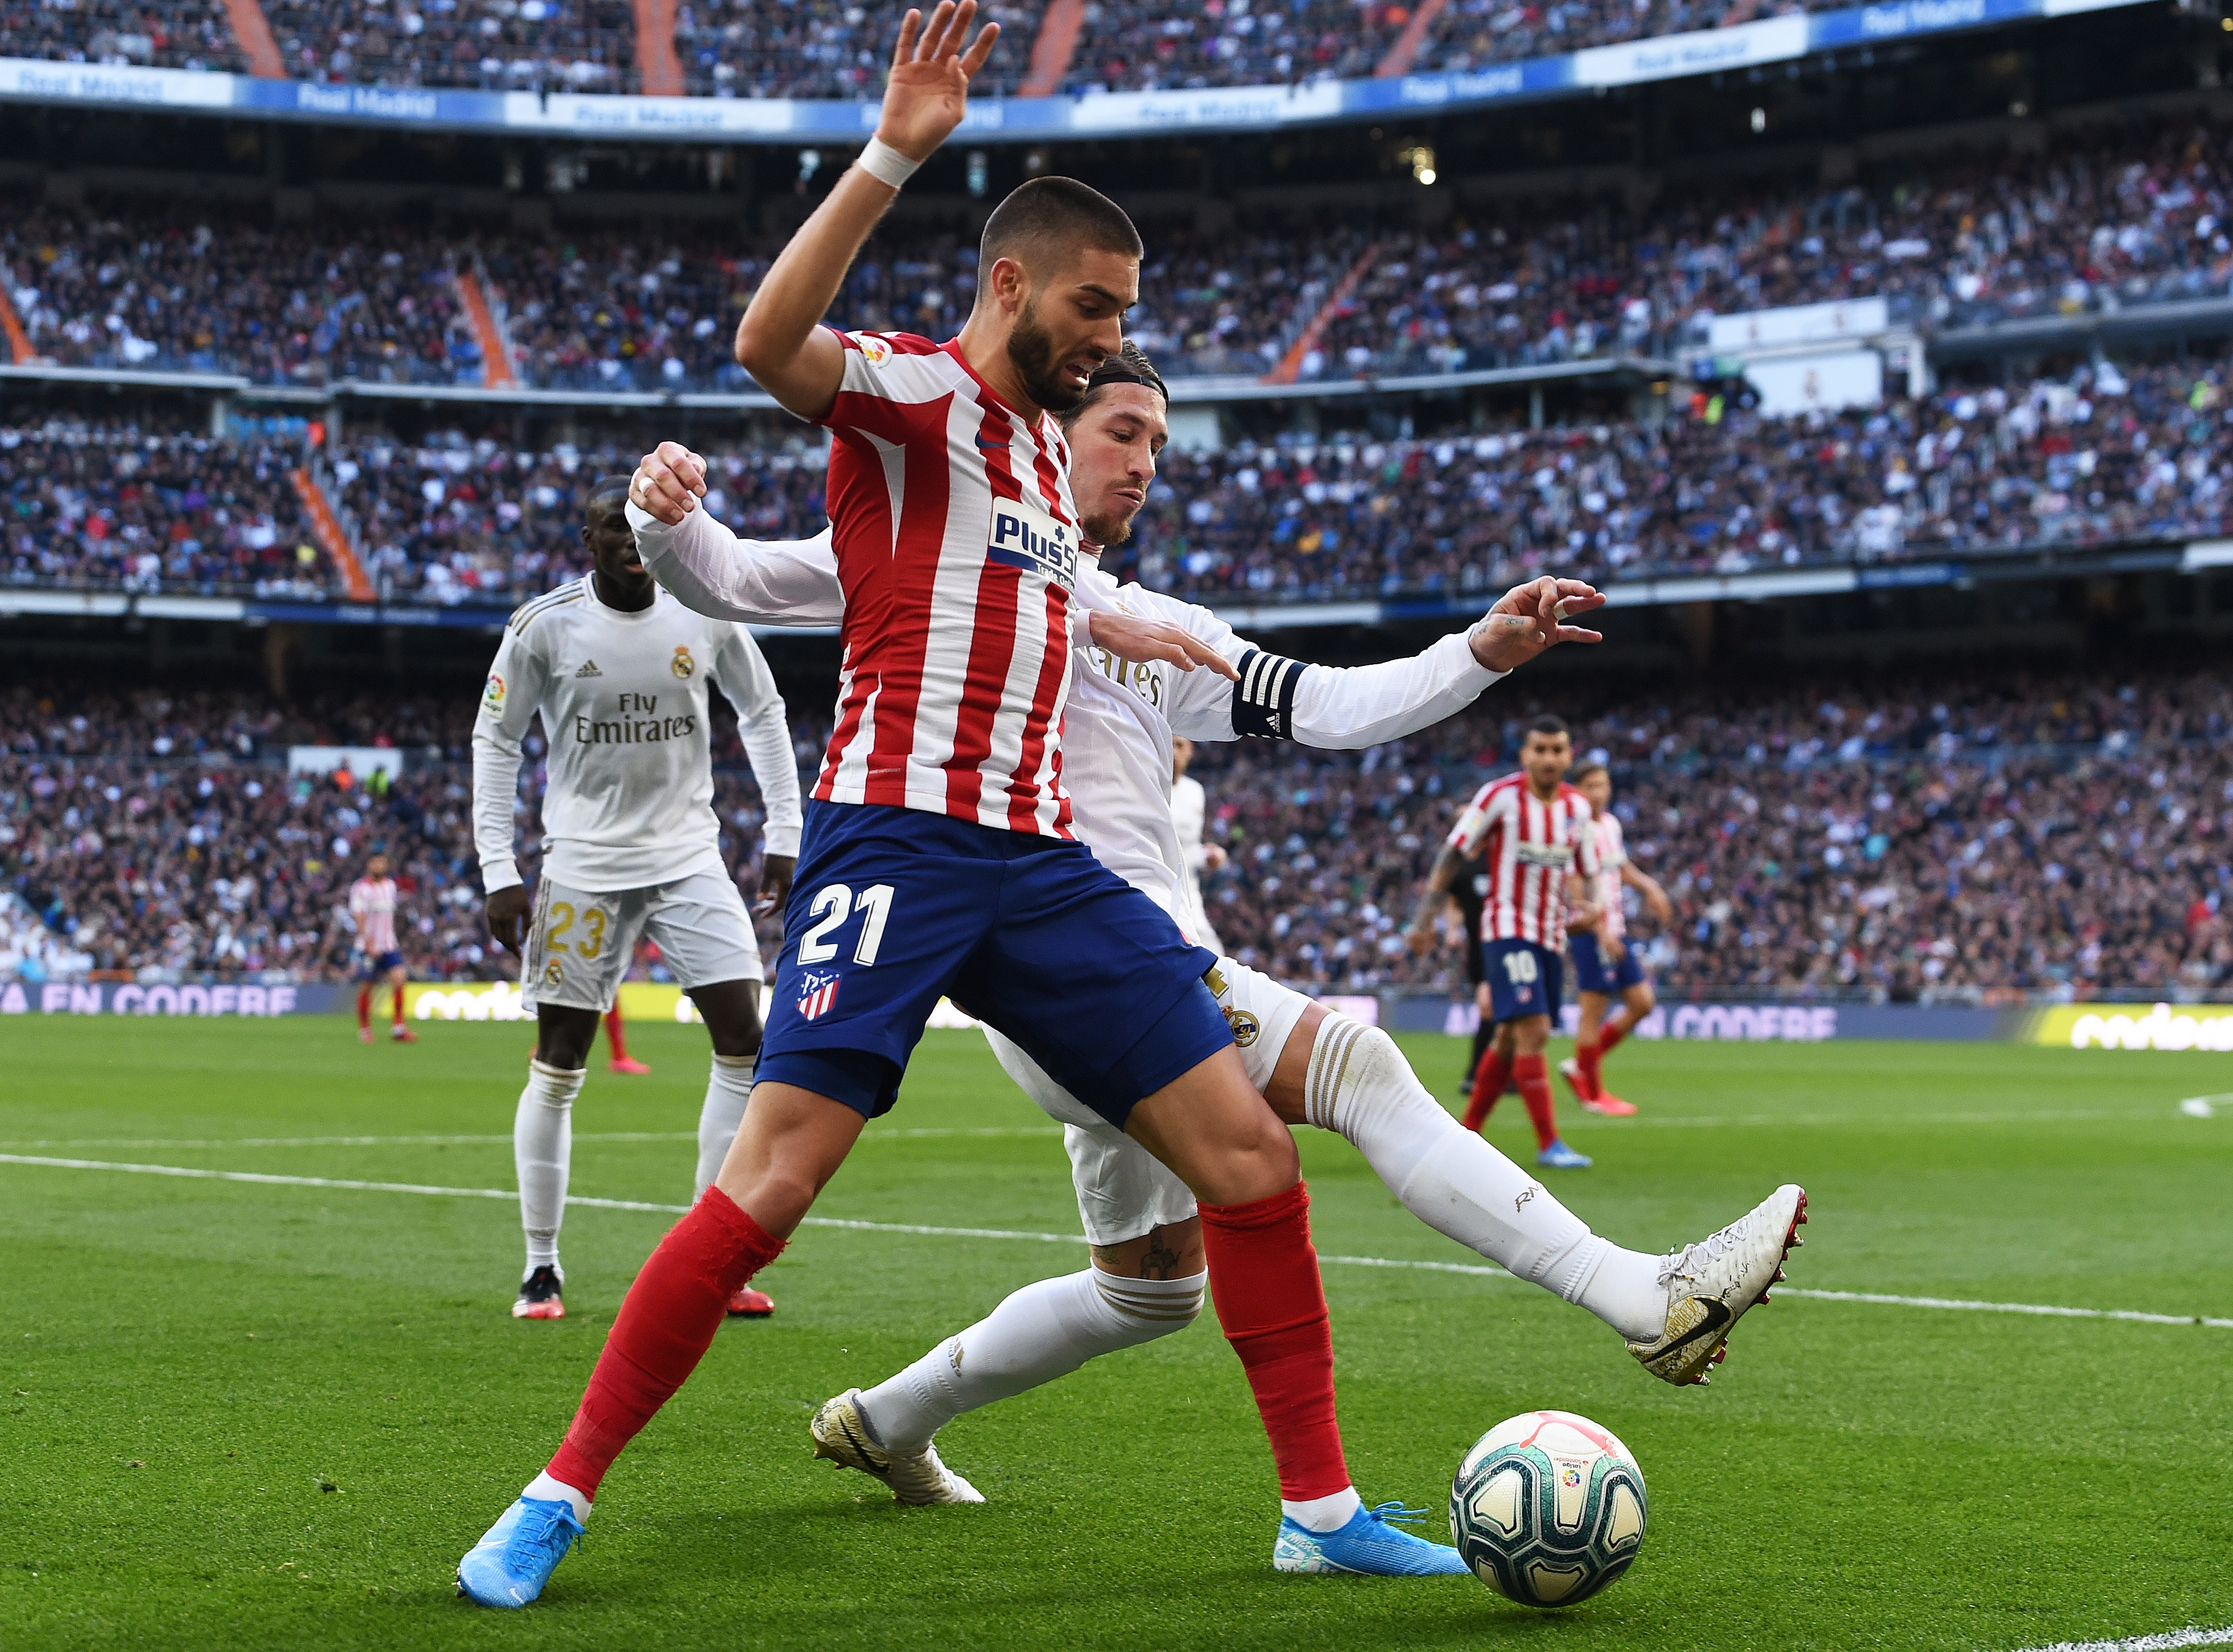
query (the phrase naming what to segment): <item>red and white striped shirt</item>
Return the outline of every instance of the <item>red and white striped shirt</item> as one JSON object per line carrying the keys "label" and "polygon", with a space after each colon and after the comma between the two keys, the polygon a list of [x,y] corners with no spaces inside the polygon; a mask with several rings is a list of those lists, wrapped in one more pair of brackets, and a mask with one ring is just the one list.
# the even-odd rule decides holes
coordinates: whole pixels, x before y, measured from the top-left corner
{"label": "red and white striped shirt", "polygon": [[1596,816],[1592,823],[1599,869],[1590,888],[1590,899],[1605,913],[1604,935],[1617,939],[1624,933],[1622,867],[1628,862],[1624,829],[1618,817],[1610,813]]}
{"label": "red and white striped shirt", "polygon": [[357,926],[357,949],[372,957],[399,950],[394,922],[398,888],[392,878],[374,879],[368,876],[354,881],[349,891],[348,909]]}
{"label": "red and white striped shirt", "polygon": [[1456,823],[1447,841],[1464,856],[1482,854],[1488,882],[1481,937],[1483,940],[1522,940],[1558,951],[1566,945],[1566,879],[1574,872],[1593,879],[1599,869],[1596,836],[1590,829],[1592,809],[1581,792],[1562,784],[1549,803],[1536,796],[1526,773],[1516,773],[1481,786]]}
{"label": "red and white striped shirt", "polygon": [[838,334],[845,347],[843,380],[825,423],[834,433],[827,495],[834,552],[845,601],[838,716],[813,796],[823,800],[907,807],[1038,836],[1069,837],[1070,806],[1060,784],[1059,728],[1071,672],[1069,631],[1079,535],[1068,478],[1069,447],[1051,416],[1028,424],[980,380],[957,348],[911,335]]}

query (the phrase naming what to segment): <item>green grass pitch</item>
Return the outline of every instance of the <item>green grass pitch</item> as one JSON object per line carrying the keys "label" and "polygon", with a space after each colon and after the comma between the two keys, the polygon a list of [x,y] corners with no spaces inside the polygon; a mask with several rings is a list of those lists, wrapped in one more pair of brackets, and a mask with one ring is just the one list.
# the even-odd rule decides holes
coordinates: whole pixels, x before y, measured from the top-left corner
{"label": "green grass pitch", "polygon": [[[1465,1579],[1283,1578],[1269,1570],[1277,1488],[1240,1372],[1207,1313],[1192,1330],[953,1425],[941,1446],[993,1500],[981,1508],[912,1510],[810,1458],[804,1421],[829,1393],[880,1378],[1027,1280],[1083,1265],[1075,1246],[808,1227],[766,1277],[778,1317],[726,1326],[697,1376],[614,1471],[583,1547],[527,1613],[482,1613],[452,1597],[453,1563],[555,1446],[630,1276],[671,1218],[577,1206],[566,1224],[570,1320],[519,1324],[505,1312],[519,1272],[516,1206],[489,1200],[189,1180],[0,1162],[0,1647],[972,1647],[2013,1649],[2233,1623],[2233,1329],[1781,1298],[1745,1321],[1712,1389],[1676,1392],[1644,1376],[1596,1321],[1510,1279],[1327,1261],[1345,1437],[1360,1491],[1441,1511],[1459,1454],[1488,1425],[1526,1408],[1573,1408],[1616,1429],[1641,1457],[1652,1501],[1645,1551],[1614,1590],[1571,1612],[1533,1614]],[[1642,1118],[1567,1122],[1598,1167],[1553,1185],[1600,1232],[1654,1250],[1702,1234],[1792,1178],[1814,1200],[1793,1286],[2186,1315],[2233,1315],[2233,1115],[2184,1116],[2180,1098],[2233,1087],[2226,1058],[1956,1045],[1629,1045],[1610,1070]],[[417,1048],[360,1047],[342,1019],[234,1024],[17,1018],[0,1028],[0,1153],[465,1187],[511,1187],[508,1132],[530,1035],[518,1025],[430,1024]],[[1074,1233],[1060,1141],[1002,1078],[973,1033],[929,1037],[898,1113],[874,1126],[819,1207],[830,1218]],[[674,1203],[686,1200],[706,1055],[701,1032],[662,1025],[635,1032],[651,1078],[592,1076],[576,1111],[576,1193]],[[1302,1132],[1319,1248],[1327,1257],[1474,1261],[1409,1219],[1343,1141]],[[1432,1086],[1449,1089],[1463,1046],[1434,1036],[1407,1041]],[[1510,1100],[1489,1133],[1515,1155],[1531,1144]]]}

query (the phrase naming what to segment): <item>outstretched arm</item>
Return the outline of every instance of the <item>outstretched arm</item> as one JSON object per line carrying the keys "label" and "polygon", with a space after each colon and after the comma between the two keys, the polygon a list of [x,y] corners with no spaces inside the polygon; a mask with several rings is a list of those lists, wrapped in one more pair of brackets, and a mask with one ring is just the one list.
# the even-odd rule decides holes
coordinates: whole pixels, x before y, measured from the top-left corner
{"label": "outstretched arm", "polygon": [[804,541],[759,541],[743,538],[713,519],[702,505],[706,474],[704,459],[678,443],[664,442],[641,460],[631,481],[628,517],[646,569],[684,606],[710,617],[755,624],[800,627],[835,626],[842,621],[844,602],[828,530]]}
{"label": "outstretched arm", "polygon": [[1235,634],[1209,611],[1132,585],[1123,589],[1120,600],[1143,615],[1180,624],[1224,650],[1240,667],[1232,690],[1204,680],[1176,683],[1168,711],[1175,732],[1200,740],[1228,740],[1246,736],[1283,738],[1327,749],[1359,749],[1412,733],[1449,719],[1515,667],[1562,641],[1598,641],[1598,634],[1567,625],[1565,618],[1602,605],[1604,597],[1585,583],[1544,577],[1514,589],[1467,633],[1448,635],[1414,656],[1360,667],[1331,667],[1305,664],[1264,652]]}
{"label": "outstretched arm", "polygon": [[[844,374],[844,346],[820,325],[854,258],[897,194],[899,185],[872,172],[865,160],[850,166],[778,257],[739,323],[735,358],[783,406],[806,419],[821,420],[831,412]],[[977,0],[941,0],[926,24],[919,10],[909,10],[902,21],[875,138],[902,159],[895,178],[928,158],[959,125],[966,110],[968,80],[984,65],[999,30],[990,23],[968,40]]]}

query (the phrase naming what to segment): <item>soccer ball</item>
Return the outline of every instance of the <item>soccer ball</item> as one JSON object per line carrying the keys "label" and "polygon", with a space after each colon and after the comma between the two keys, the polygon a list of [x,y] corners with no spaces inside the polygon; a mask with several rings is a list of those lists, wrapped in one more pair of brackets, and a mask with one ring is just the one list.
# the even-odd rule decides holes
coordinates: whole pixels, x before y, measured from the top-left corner
{"label": "soccer ball", "polygon": [[1597,1593],[1621,1577],[1641,1549],[1648,1508],[1643,1475],[1632,1455],[1616,1436],[1585,1417],[1558,1411],[1535,1411],[1513,1417],[1489,1431],[1466,1454],[1453,1483],[1449,1512],[1453,1542],[1483,1583],[1517,1603],[1541,1608],[1570,1606]]}

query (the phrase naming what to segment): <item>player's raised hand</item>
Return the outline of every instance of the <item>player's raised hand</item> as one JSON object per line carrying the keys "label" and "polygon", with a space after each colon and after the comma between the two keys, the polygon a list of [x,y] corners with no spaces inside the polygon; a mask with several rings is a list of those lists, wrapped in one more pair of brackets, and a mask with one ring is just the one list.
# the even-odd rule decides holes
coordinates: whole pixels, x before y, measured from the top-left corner
{"label": "player's raised hand", "polygon": [[1605,596],[1584,582],[1546,576],[1512,589],[1470,632],[1471,652],[1485,669],[1508,673],[1553,646],[1565,642],[1594,643],[1602,641],[1601,633],[1566,624],[1570,617],[1604,606]]}
{"label": "player's raised hand", "polygon": [[1132,663],[1170,662],[1187,672],[1203,667],[1231,680],[1239,680],[1238,671],[1212,647],[1176,625],[1096,609],[1090,613],[1090,633],[1092,643],[1118,659]]}
{"label": "player's raised hand", "polygon": [[677,525],[691,512],[706,491],[706,466],[703,458],[677,442],[662,441],[652,453],[642,457],[630,483],[630,499],[664,524]]}
{"label": "player's raised hand", "polygon": [[902,23],[876,136],[915,161],[927,159],[960,123],[966,112],[968,82],[984,66],[1000,30],[999,23],[986,23],[971,42],[967,34],[977,12],[976,0],[941,0],[926,23],[920,10],[908,10]]}

